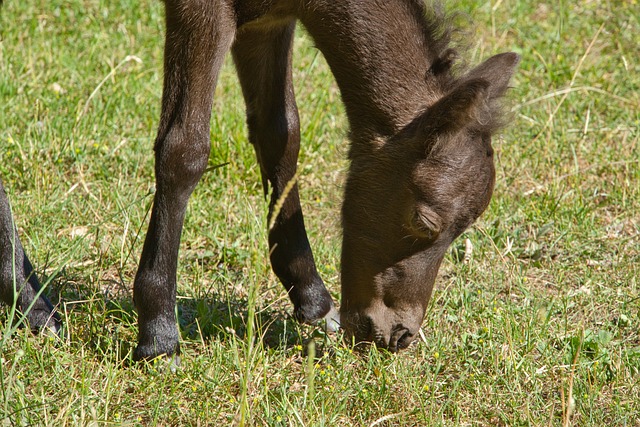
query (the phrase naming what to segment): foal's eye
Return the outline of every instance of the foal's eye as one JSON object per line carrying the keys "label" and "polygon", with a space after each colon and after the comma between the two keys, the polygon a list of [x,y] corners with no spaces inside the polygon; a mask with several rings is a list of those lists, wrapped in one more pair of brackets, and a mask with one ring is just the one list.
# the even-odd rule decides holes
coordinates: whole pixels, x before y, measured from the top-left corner
{"label": "foal's eye", "polygon": [[424,203],[418,203],[415,207],[410,221],[412,230],[415,235],[422,238],[433,240],[440,234],[442,226],[442,219],[434,210]]}

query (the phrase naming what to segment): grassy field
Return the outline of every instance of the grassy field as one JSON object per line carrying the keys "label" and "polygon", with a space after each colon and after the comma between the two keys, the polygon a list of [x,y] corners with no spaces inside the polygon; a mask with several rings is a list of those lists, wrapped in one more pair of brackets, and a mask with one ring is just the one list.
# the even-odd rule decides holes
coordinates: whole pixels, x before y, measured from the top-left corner
{"label": "grassy field", "polygon": [[[7,0],[0,13],[0,174],[8,190],[25,247],[64,318],[66,333],[59,339],[11,331],[7,309],[0,309],[0,425],[210,425],[305,426],[640,426],[640,56],[640,5],[636,0],[559,2],[454,0],[446,6],[471,16],[468,58],[474,63],[496,52],[516,50],[523,58],[510,93],[515,120],[495,141],[498,174],[494,200],[476,225],[455,242],[442,267],[418,344],[396,356],[378,351],[357,355],[333,336],[293,323],[286,294],[270,269],[267,258],[266,209],[253,151],[247,141],[242,98],[230,61],[222,72],[214,104],[210,166],[230,163],[206,174],[195,192],[187,214],[179,264],[179,312],[184,366],[172,375],[160,364],[130,364],[137,329],[131,289],[153,195],[153,158],[151,149],[159,116],[162,72],[163,9],[160,1],[41,0]],[[340,198],[346,168],[347,126],[337,89],[324,60],[302,30],[296,43],[295,76],[304,144],[300,162],[303,208],[320,271],[336,300],[339,296]],[[467,238],[475,250],[469,262],[461,262]]]}

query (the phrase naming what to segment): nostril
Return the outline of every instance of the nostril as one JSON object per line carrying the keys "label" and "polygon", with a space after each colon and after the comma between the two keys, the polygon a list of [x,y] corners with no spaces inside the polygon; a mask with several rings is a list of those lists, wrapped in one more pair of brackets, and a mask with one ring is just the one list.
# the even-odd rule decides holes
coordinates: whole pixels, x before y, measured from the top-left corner
{"label": "nostril", "polygon": [[392,333],[390,338],[388,347],[391,352],[396,352],[403,349],[408,347],[414,339],[414,334],[410,332],[407,328],[397,327]]}
{"label": "nostril", "polygon": [[414,334],[411,333],[407,330],[400,338],[398,341],[398,346],[397,344],[398,349],[403,349],[408,347],[414,340]]}

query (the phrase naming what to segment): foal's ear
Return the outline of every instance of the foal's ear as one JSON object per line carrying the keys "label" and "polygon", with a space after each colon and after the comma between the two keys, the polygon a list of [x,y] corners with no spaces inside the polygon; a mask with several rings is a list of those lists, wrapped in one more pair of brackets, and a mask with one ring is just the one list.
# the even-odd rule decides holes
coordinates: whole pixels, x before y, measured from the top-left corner
{"label": "foal's ear", "polygon": [[425,111],[418,119],[418,128],[423,137],[427,137],[427,141],[433,142],[431,137],[444,134],[455,134],[473,122],[499,123],[495,117],[490,117],[494,114],[499,117],[499,109],[493,101],[503,96],[520,60],[519,55],[510,52],[496,55],[488,59],[467,73],[453,89]]}
{"label": "foal's ear", "polygon": [[515,71],[520,61],[520,56],[513,52],[507,52],[491,57],[470,71],[463,79],[468,80],[483,79],[490,83],[488,92],[489,100],[503,96],[508,88],[509,82]]}
{"label": "foal's ear", "polygon": [[423,136],[434,136],[444,134],[453,134],[466,127],[469,123],[477,118],[479,109],[486,104],[487,96],[490,83],[484,79],[479,78],[464,81],[426,110],[419,119],[419,128]]}

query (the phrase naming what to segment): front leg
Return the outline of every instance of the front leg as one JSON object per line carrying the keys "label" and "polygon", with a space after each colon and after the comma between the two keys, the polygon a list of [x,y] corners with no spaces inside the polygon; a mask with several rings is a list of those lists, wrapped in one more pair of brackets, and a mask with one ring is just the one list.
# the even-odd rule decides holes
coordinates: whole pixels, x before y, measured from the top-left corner
{"label": "front leg", "polygon": [[177,258],[186,207],[190,196],[206,167],[210,148],[210,123],[212,98],[219,70],[232,41],[235,30],[235,23],[226,1],[193,2],[186,0],[166,0],[167,33],[165,43],[165,71],[161,119],[155,146],[156,191],[150,222],[134,284],[134,299],[139,317],[138,345],[134,353],[134,360],[149,359],[163,354],[170,355],[179,352],[179,338],[175,315]]}
{"label": "front leg", "polygon": [[300,144],[299,118],[293,91],[291,71],[291,52],[295,21],[276,27],[243,29],[239,31],[232,51],[247,107],[247,119],[250,141],[254,146],[260,166],[266,194],[270,183],[272,190],[269,211],[269,220],[274,225],[269,231],[269,241],[271,262],[274,271],[286,289],[294,305],[294,315],[300,322],[313,323],[327,316],[329,321],[327,326],[332,329],[336,327],[337,318],[332,299],[318,274],[306,232],[296,183],[291,187],[275,219],[271,219],[276,203],[285,193],[288,185],[295,175]]}

